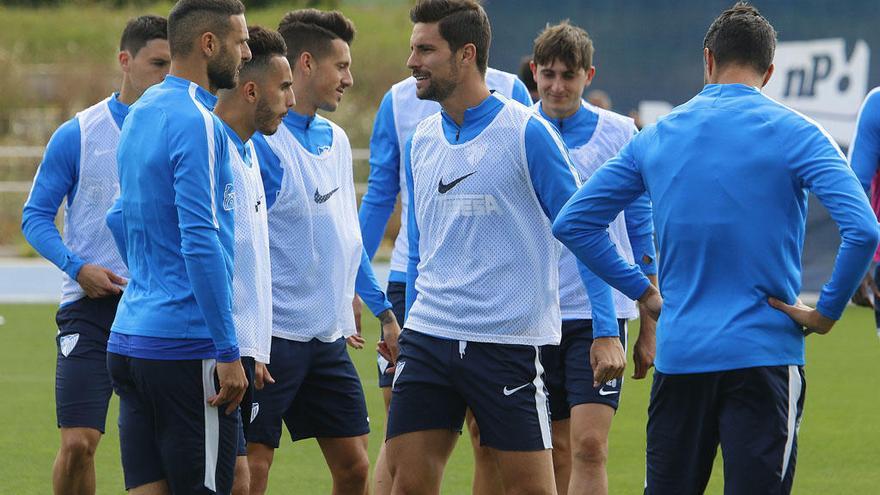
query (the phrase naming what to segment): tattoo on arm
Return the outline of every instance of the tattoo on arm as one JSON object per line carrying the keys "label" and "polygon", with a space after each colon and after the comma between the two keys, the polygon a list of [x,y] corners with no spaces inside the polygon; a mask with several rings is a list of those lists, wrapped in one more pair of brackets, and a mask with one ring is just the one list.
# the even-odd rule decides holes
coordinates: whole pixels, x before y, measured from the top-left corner
{"label": "tattoo on arm", "polygon": [[385,325],[390,323],[396,319],[391,309],[384,311],[377,316],[381,324]]}

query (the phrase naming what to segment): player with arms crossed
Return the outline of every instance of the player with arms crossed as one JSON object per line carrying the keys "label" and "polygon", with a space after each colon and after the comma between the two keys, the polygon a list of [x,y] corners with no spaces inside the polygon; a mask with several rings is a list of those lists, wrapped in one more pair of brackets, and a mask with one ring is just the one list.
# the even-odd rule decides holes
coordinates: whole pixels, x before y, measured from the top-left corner
{"label": "player with arms crossed", "polygon": [[[116,154],[121,125],[130,107],[148,87],[160,82],[168,72],[170,59],[167,37],[167,22],[164,18],[147,15],[130,20],[122,33],[118,58],[123,75],[120,91],[78,114],[58,128],[50,141],[23,211],[22,232],[37,251],[64,272],[61,303],[56,318],[59,327],[56,372],[56,403],[57,423],[61,432],[61,444],[53,468],[53,486],[56,494],[92,494],[96,491],[94,456],[104,428],[112,388],[106,364],[107,340],[128,272],[114,245],[113,238],[104,221],[104,212],[112,205],[119,193]],[[60,235],[54,221],[59,206],[65,197],[64,236]]]}
{"label": "player with arms crossed", "polygon": [[[543,347],[542,355],[549,393],[553,436],[553,458],[559,494],[599,494],[608,492],[606,467],[609,433],[613,416],[619,402],[623,378],[594,385],[591,357],[593,348],[591,306],[578,272],[576,258],[563,247],[559,265],[562,344]],[[585,181],[607,160],[615,155],[637,131],[632,119],[594,106],[583,100],[582,96],[594,77],[592,40],[584,30],[565,22],[547,28],[535,39],[532,69],[541,99],[534,108],[560,132],[581,180]],[[656,284],[656,269],[650,201],[644,194],[625,209],[611,224],[609,232],[617,250],[630,263],[637,261],[643,272]],[[642,310],[639,335],[634,348],[635,378],[643,378],[653,362],[656,323]],[[621,345],[626,348],[626,320],[639,316],[634,303],[618,291],[614,291],[614,303],[619,321]],[[600,339],[598,345],[607,342]]]}
{"label": "player with arms crossed", "polygon": [[226,128],[236,201],[234,220],[235,230],[233,280],[233,316],[242,362],[249,382],[248,390],[241,403],[242,426],[236,462],[233,494],[249,494],[250,480],[247,459],[246,437],[252,413],[253,389],[274,381],[266,368],[270,355],[272,324],[272,306],[269,238],[263,184],[251,136],[258,131],[266,136],[274,134],[288,110],[294,103],[291,72],[286,57],[286,46],[282,37],[276,32],[256,26],[248,28],[248,44],[252,58],[240,69],[238,85],[233,89],[219,91],[214,113],[223,121]]}
{"label": "player with arms crossed", "polygon": [[[804,402],[804,333],[830,331],[865,272],[878,242],[878,225],[859,183],[834,141],[818,124],[761,94],[772,74],[776,35],[772,25],[751,6],[739,3],[716,18],[704,39],[705,87],[698,95],[634,137],[617,156],[601,167],[567,204],[554,223],[554,233],[595,272],[630,297],[642,297],[653,311],[663,310],[657,328],[657,350],[647,429],[647,494],[702,493],[706,487],[719,443],[723,454],[726,493],[772,494],[791,492],[797,451],[797,433]],[[801,281],[800,267],[808,191],[818,196],[840,228],[842,241],[830,281],[823,288],[816,310],[798,300]],[[660,243],[659,275],[664,299],[641,271],[621,258],[605,231],[621,209],[647,190]]]}
{"label": "player with arms crossed", "polygon": [[235,86],[240,65],[250,58],[243,5],[237,0],[179,0],[171,10],[168,25],[172,73],[145,93],[125,119],[118,148],[121,197],[107,218],[132,277],[119,305],[108,344],[108,366],[115,391],[120,397],[119,430],[126,489],[135,494],[198,493],[229,493],[232,486],[237,439],[238,407],[248,383],[241,364],[232,313],[232,261],[234,241],[233,220],[235,205],[234,179],[229,161],[228,138],[222,122],[211,111],[216,101],[214,91]]}
{"label": "player with arms crossed", "polygon": [[[416,98],[416,78],[409,77],[393,85],[383,97],[375,119],[370,142],[370,171],[367,191],[361,201],[359,219],[365,249],[371,260],[376,253],[399,194],[401,201],[400,229],[395,240],[391,258],[389,279],[386,291],[398,323],[402,327],[405,309],[406,273],[408,250],[406,229],[408,196],[402,159],[403,148],[419,121],[441,110],[439,104],[435,101]],[[495,494],[500,483],[494,461],[485,449],[479,447],[479,432],[469,412],[467,421],[475,456],[474,495]],[[488,67],[486,74],[486,85],[508,98],[529,105],[533,104],[527,89],[515,75]],[[375,465],[374,482],[377,495],[390,493],[390,476],[385,459],[385,447],[383,443]],[[380,353],[378,359],[378,383],[382,391],[386,412],[390,403],[392,374],[385,372],[390,364]]]}
{"label": "player with arms crossed", "polygon": [[[439,493],[443,469],[461,429],[467,407],[473,411],[482,443],[495,457],[506,493],[555,493],[551,449],[550,420],[540,354],[541,345],[560,343],[558,267],[559,245],[550,234],[551,221],[578,185],[564,145],[555,130],[529,108],[490,91],[484,81],[491,35],[488,18],[480,5],[470,0],[430,0],[417,3],[409,13],[414,24],[409,61],[419,98],[438,101],[443,110],[420,122],[404,151],[409,196],[409,251],[406,328],[400,338],[401,354],[395,372],[388,420],[386,453],[393,480],[392,493],[423,494]],[[594,371],[599,382],[621,377],[625,361],[609,287],[584,269],[583,275],[594,305],[594,334],[608,344]]]}
{"label": "player with arms crossed", "polygon": [[274,136],[253,138],[263,177],[268,215],[273,291],[273,338],[269,371],[277,382],[255,392],[255,415],[248,434],[248,453],[252,479],[251,492],[256,495],[266,492],[270,467],[285,423],[294,441],[316,437],[332,475],[334,493],[363,494],[367,489],[369,462],[367,451],[368,415],[362,385],[346,349],[346,339],[356,334],[352,305],[355,289],[382,323],[389,344],[395,352],[398,329],[390,304],[376,281],[362,244],[358,226],[350,144],[343,129],[315,113],[319,110],[335,111],[345,90],[352,85],[350,48],[355,28],[341,13],[307,9],[287,13],[278,27],[287,45],[287,56],[293,71],[293,88],[298,100]]}

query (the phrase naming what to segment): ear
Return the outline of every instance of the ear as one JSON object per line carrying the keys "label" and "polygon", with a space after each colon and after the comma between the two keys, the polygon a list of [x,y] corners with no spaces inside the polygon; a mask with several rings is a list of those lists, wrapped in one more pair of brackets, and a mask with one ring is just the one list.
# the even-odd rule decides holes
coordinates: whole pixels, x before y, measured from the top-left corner
{"label": "ear", "polygon": [[205,32],[198,38],[199,48],[203,55],[210,58],[220,50],[220,40],[211,32]]}
{"label": "ear", "polygon": [[596,70],[594,66],[590,66],[590,67],[586,72],[586,86],[590,85],[596,73]]}
{"label": "ear", "polygon": [[764,75],[763,81],[761,86],[762,88],[767,85],[771,78],[774,72],[775,68],[774,63],[773,65],[772,62],[767,71]]}
{"label": "ear", "polygon": [[460,50],[460,56],[461,62],[473,64],[476,67],[477,51],[476,46],[472,43],[466,43]]}
{"label": "ear", "polygon": [[534,60],[530,60],[529,62],[529,66],[534,80],[537,81],[537,76],[538,72],[536,62],[535,64]]}
{"label": "ear", "polygon": [[710,76],[714,73],[715,69],[714,57],[712,53],[708,48],[704,48],[704,53],[703,51],[704,58],[706,75]]}
{"label": "ear", "polygon": [[242,87],[241,91],[243,96],[248,103],[253,104],[257,102],[258,96],[257,84],[253,81],[247,81]]}
{"label": "ear", "polygon": [[309,52],[305,51],[300,54],[297,64],[302,72],[307,76],[309,76],[314,67],[315,61],[314,57]]}
{"label": "ear", "polygon": [[131,59],[133,58],[128,50],[123,50],[118,53],[117,59],[121,69],[125,73],[129,72],[130,68]]}

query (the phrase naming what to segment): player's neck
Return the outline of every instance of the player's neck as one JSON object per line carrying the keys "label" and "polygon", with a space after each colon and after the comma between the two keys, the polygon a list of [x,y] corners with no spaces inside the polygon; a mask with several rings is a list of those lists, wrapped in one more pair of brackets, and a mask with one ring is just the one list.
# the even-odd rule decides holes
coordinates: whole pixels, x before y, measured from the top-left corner
{"label": "player's neck", "polygon": [[213,112],[232,129],[243,143],[248,141],[256,131],[253,117],[246,109],[242,107],[241,102],[232,101],[232,98],[225,98],[220,96]]}
{"label": "player's neck", "polygon": [[484,78],[476,78],[466,79],[459,84],[450,96],[440,102],[443,109],[455,123],[461,126],[464,119],[464,114],[466,110],[477,106],[491,95],[485,83]]}
{"label": "player's neck", "polygon": [[212,94],[216,94],[217,88],[211,85],[207,72],[207,67],[205,63],[196,62],[186,59],[172,59],[170,70],[170,75],[191,81],[200,86]]}
{"label": "player's neck", "polygon": [[549,118],[555,120],[563,120],[573,116],[581,108],[580,99],[578,99],[577,104],[569,108],[561,109],[557,109],[549,108],[542,103],[541,104],[541,109],[544,114]]}
{"label": "player's neck", "polygon": [[709,84],[741,84],[759,88],[763,87],[764,83],[764,76],[755,73],[755,71],[749,67],[733,66],[724,68],[724,70],[715,72],[709,76]]}
{"label": "player's neck", "polygon": [[[315,116],[318,109],[318,106],[304,98],[297,97],[295,105],[290,109],[294,112],[300,115],[311,117]],[[296,92],[293,94],[297,94]]]}
{"label": "player's neck", "polygon": [[138,92],[132,85],[127,76],[128,75],[124,75],[117,99],[121,103],[127,106],[131,105],[141,96]]}

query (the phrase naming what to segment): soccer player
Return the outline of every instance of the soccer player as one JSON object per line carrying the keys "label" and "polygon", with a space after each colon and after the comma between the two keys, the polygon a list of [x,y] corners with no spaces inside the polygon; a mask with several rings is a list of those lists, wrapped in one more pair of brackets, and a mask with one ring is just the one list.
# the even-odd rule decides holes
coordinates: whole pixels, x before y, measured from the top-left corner
{"label": "soccer player", "polygon": [[[367,192],[362,198],[359,219],[365,249],[370,258],[374,256],[383,237],[388,220],[393,211],[399,192],[401,200],[400,228],[394,244],[391,260],[391,267],[386,293],[392,305],[398,324],[402,326],[405,308],[407,247],[406,220],[408,197],[401,157],[403,145],[421,120],[441,110],[436,101],[419,99],[416,95],[416,81],[412,76],[397,83],[384,95],[375,119],[370,144],[370,172]],[[474,493],[478,495],[494,493],[500,482],[493,460],[487,452],[479,447],[479,431],[468,414],[468,424],[475,455]],[[509,98],[530,106],[532,101],[524,84],[514,75],[489,67],[486,73],[486,84],[490,88]],[[385,451],[383,443],[375,467],[376,494],[380,495],[390,492],[390,477],[385,460]],[[378,359],[379,386],[382,390],[386,413],[390,402],[392,374],[386,373],[389,363],[380,353]]]}
{"label": "soccer player", "polygon": [[346,349],[346,339],[356,332],[352,303],[356,291],[382,323],[386,341],[396,354],[396,340],[399,329],[389,303],[375,279],[358,228],[350,143],[344,131],[332,122],[316,114],[317,110],[335,111],[346,89],[352,86],[350,44],[354,37],[354,25],[340,13],[305,9],[287,13],[278,27],[287,45],[287,56],[292,68],[296,103],[274,136],[255,136],[254,141],[262,173],[268,212],[273,292],[273,335],[269,371],[278,382],[255,392],[255,415],[248,434],[248,454],[252,480],[251,490],[254,495],[265,493],[271,464],[285,423],[293,441],[316,437],[333,477],[334,494],[363,494],[367,488],[369,461],[367,451],[368,416],[362,385]]}
{"label": "soccer player", "polygon": [[[877,172],[880,167],[880,88],[876,88],[868,93],[858,114],[856,131],[849,149],[848,159],[851,167],[861,183],[870,200],[871,205],[876,215],[880,218],[880,180]],[[875,326],[880,337],[880,293],[876,281],[880,276],[880,264],[874,274],[868,273],[853,298],[856,304],[873,307],[875,312]],[[880,261],[880,249],[874,254],[874,262]]]}
{"label": "soccer player", "polygon": [[[94,455],[103,431],[112,388],[106,366],[107,338],[128,273],[114,246],[113,239],[104,222],[104,214],[119,194],[116,153],[121,125],[130,107],[149,86],[160,82],[168,72],[170,61],[166,19],[155,16],[142,16],[129,21],[122,33],[118,58],[123,75],[120,91],[84,110],[58,128],[49,143],[23,210],[22,230],[26,238],[37,251],[64,272],[61,302],[56,318],[58,325],[56,375],[56,415],[61,434],[61,444],[53,469],[53,486],[56,494],[95,494]],[[64,234],[60,235],[54,221],[59,206],[65,197]]]}
{"label": "soccer player", "polygon": [[179,0],[170,12],[168,26],[172,70],[162,83],[149,89],[131,110],[123,125],[119,146],[120,202],[107,218],[132,277],[119,305],[108,344],[108,366],[115,391],[120,397],[119,427],[125,486],[132,493],[230,493],[237,442],[238,405],[247,387],[234,327],[232,289],[233,219],[236,200],[227,136],[223,123],[211,112],[216,101],[214,91],[235,86],[240,65],[250,59],[243,5],[237,0]]}
{"label": "soccer player", "polygon": [[[575,256],[563,248],[559,267],[562,344],[546,346],[542,351],[550,402],[553,439],[553,460],[559,494],[599,494],[608,492],[606,466],[609,430],[614,413],[618,406],[623,378],[594,387],[590,358],[592,339],[591,305],[578,273]],[[587,103],[581,97],[592,82],[596,69],[592,64],[593,44],[586,31],[567,22],[548,27],[536,38],[531,66],[541,99],[534,108],[559,131],[582,181],[586,181],[604,162],[614,156],[637,131],[631,119]],[[644,273],[656,284],[656,267],[650,204],[648,197],[643,194],[612,222],[609,232],[617,250],[631,263],[637,262]],[[655,322],[643,311],[638,339],[634,347],[635,378],[644,377],[653,360]],[[637,317],[638,313],[632,301],[615,290],[614,300],[620,331],[621,345],[626,348],[626,320]]]}
{"label": "soccer player", "polygon": [[238,447],[233,493],[248,494],[250,482],[247,459],[246,436],[252,412],[253,387],[260,389],[273,380],[265,365],[269,362],[272,327],[272,311],[270,258],[267,217],[262,179],[251,137],[257,131],[265,135],[273,135],[294,101],[291,70],[286,57],[286,45],[279,33],[256,26],[248,28],[248,44],[252,58],[240,69],[238,85],[233,89],[219,91],[214,113],[222,120],[226,130],[235,191],[233,291],[233,318],[243,365],[247,374],[249,386],[240,407],[243,425]]}
{"label": "soccer player", "polygon": [[[554,223],[554,233],[595,272],[631,298],[642,297],[653,311],[663,308],[657,331],[657,350],[647,429],[647,494],[703,493],[720,442],[724,460],[724,486],[727,493],[774,494],[791,492],[797,451],[797,433],[804,402],[804,334],[830,331],[865,272],[878,241],[878,224],[859,184],[832,138],[816,123],[764,95],[761,91],[772,75],[776,32],[754,7],[740,3],[722,13],[711,25],[704,40],[705,87],[698,95],[634,137],[617,156],[604,164],[567,204]],[[840,227],[842,241],[830,281],[824,287],[815,310],[798,301],[808,190],[817,196]],[[660,243],[659,276],[664,299],[641,271],[620,257],[605,231],[622,208],[647,190]]]}
{"label": "soccer player", "polygon": [[[404,152],[409,199],[409,250],[406,328],[400,337],[400,357],[395,371],[387,431],[387,459],[393,479],[392,493],[438,493],[445,464],[454,446],[468,407],[472,410],[480,431],[480,440],[496,460],[506,493],[555,493],[551,449],[550,421],[539,346],[559,343],[561,322],[559,307],[558,264],[559,248],[550,231],[551,221],[578,185],[566,149],[555,130],[531,109],[488,90],[484,77],[492,32],[485,11],[473,0],[428,0],[417,3],[409,13],[414,24],[408,65],[414,74],[418,98],[439,101],[442,110],[419,123]],[[594,355],[596,380],[601,383],[621,376],[625,362],[609,287],[585,270],[582,274],[594,305]]]}

